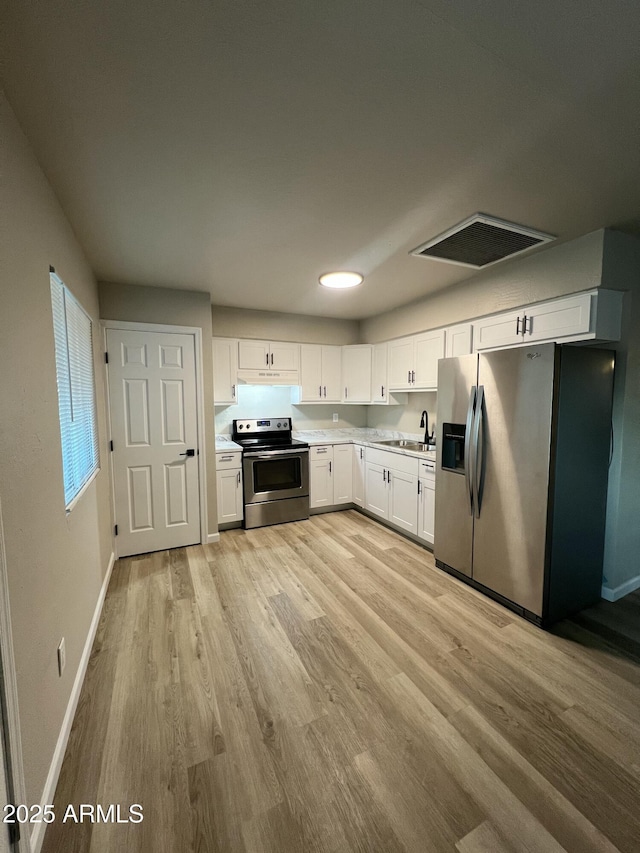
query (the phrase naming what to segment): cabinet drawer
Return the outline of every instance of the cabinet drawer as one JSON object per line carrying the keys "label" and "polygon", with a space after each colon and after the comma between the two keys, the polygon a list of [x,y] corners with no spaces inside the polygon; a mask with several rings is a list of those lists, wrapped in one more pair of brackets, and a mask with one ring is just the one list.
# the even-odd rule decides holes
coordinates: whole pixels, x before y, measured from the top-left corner
{"label": "cabinet drawer", "polygon": [[322,459],[333,458],[333,445],[327,444],[329,445],[319,445],[310,447],[309,455],[311,460],[316,459]]}
{"label": "cabinet drawer", "polygon": [[241,451],[230,451],[228,452],[216,452],[216,466],[217,470],[221,470],[237,468],[242,468],[242,455]]}

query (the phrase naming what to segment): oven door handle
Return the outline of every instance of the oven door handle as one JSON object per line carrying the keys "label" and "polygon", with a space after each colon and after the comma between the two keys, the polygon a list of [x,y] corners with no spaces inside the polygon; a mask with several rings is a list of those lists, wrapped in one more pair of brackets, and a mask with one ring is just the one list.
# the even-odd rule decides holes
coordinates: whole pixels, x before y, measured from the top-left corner
{"label": "oven door handle", "polygon": [[294,450],[288,449],[286,450],[276,450],[264,452],[246,452],[243,454],[243,458],[252,458],[267,459],[279,456],[288,456],[293,457],[298,456],[301,454],[308,454],[308,449],[300,449]]}

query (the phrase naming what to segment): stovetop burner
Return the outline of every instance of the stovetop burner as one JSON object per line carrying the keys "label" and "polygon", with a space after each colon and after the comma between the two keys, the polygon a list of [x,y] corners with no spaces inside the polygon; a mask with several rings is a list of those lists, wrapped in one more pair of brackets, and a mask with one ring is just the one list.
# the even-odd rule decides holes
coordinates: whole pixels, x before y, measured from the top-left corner
{"label": "stovetop burner", "polygon": [[259,419],[237,419],[233,420],[232,440],[240,445],[246,450],[257,451],[275,449],[302,449],[308,447],[308,443],[292,438],[292,427],[291,418],[282,418]]}

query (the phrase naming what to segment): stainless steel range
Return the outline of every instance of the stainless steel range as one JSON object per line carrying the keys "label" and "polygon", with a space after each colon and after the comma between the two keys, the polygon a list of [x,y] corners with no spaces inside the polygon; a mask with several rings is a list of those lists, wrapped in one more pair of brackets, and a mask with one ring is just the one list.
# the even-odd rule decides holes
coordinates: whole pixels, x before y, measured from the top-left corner
{"label": "stainless steel range", "polygon": [[267,419],[237,419],[233,421],[232,440],[243,447],[244,519],[244,528],[252,528],[309,518],[309,455],[308,444],[292,438],[291,418],[271,418]]}

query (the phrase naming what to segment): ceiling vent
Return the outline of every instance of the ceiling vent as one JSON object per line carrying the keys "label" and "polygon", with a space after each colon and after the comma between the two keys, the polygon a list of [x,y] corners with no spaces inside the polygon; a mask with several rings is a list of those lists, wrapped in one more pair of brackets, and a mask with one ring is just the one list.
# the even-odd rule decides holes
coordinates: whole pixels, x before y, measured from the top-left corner
{"label": "ceiling vent", "polygon": [[554,236],[489,216],[477,213],[413,250],[410,254],[417,256],[479,269],[523,252],[536,246],[554,240]]}

